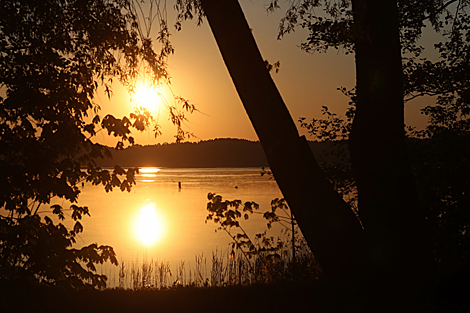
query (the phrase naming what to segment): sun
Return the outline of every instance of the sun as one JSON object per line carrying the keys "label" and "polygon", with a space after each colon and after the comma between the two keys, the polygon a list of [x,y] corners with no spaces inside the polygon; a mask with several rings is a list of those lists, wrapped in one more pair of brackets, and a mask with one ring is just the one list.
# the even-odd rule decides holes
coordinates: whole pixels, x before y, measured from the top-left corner
{"label": "sun", "polygon": [[150,204],[140,209],[140,215],[136,224],[136,232],[139,239],[144,245],[149,246],[154,244],[161,239],[164,231],[164,226],[162,222],[162,218],[157,215],[156,207],[155,204]]}
{"label": "sun", "polygon": [[143,107],[150,111],[157,110],[161,102],[161,94],[158,89],[158,87],[152,87],[138,86],[135,91],[134,97],[133,99],[137,106],[138,107]]}

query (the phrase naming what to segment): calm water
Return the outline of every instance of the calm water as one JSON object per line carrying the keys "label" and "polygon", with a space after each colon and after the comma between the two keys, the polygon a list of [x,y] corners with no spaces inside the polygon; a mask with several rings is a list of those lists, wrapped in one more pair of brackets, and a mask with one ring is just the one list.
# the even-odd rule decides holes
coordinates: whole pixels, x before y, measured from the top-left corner
{"label": "calm water", "polygon": [[[248,168],[162,169],[158,170],[146,168],[136,177],[137,184],[130,193],[116,190],[107,194],[102,186],[95,186],[85,183],[78,204],[89,207],[92,216],[83,218],[84,231],[77,241],[77,247],[94,243],[112,245],[120,261],[132,262],[143,258],[168,261],[172,267],[183,261],[187,263],[194,262],[195,256],[203,253],[209,260],[214,250],[222,251],[227,249],[230,239],[224,231],[215,232],[217,225],[211,221],[205,223],[208,192],[216,193],[228,200],[256,201],[260,206],[260,213],[269,210],[271,200],[282,196],[276,184],[266,176],[261,176],[261,168]],[[154,211],[159,224],[152,227],[163,230],[158,241],[151,245],[144,245],[138,234],[138,229],[144,227],[142,221],[151,218],[141,217],[142,208],[150,206]],[[243,222],[246,231],[252,235],[266,228],[266,223],[259,214]],[[181,182],[181,189],[177,185]]]}

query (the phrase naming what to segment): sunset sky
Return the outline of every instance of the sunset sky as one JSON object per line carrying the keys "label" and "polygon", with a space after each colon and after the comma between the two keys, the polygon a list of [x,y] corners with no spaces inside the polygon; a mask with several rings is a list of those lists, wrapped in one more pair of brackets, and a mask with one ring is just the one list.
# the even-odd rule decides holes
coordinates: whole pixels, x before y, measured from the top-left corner
{"label": "sunset sky", "polygon": [[[343,115],[350,100],[335,89],[342,86],[351,89],[355,83],[355,71],[354,56],[332,49],[325,53],[309,54],[299,48],[300,43],[307,37],[307,31],[299,28],[295,33],[287,35],[281,40],[277,40],[278,23],[285,9],[278,10],[275,14],[267,14],[264,6],[269,0],[241,0],[240,2],[263,57],[271,63],[281,61],[280,72],[271,74],[294,120],[304,116],[308,119],[321,117],[321,107],[326,104],[331,111]],[[195,141],[227,137],[257,140],[257,137],[240,101],[206,20],[199,28],[194,21],[186,21],[180,33],[173,29],[172,42],[176,51],[168,60],[172,92],[189,100],[201,111],[188,116],[189,121],[184,128],[198,136],[190,141]],[[134,104],[130,103],[128,92],[116,84],[113,98],[109,102],[103,93],[98,95],[97,101],[102,107],[102,115],[110,113],[119,118],[133,111]],[[174,141],[175,129],[168,120],[167,111],[154,109],[154,115],[162,126],[163,135],[155,139],[151,130],[141,133],[133,132],[136,142],[143,145]],[[418,111],[429,99],[419,99],[406,104],[405,115],[407,125],[423,128],[427,119]],[[96,137],[99,142],[111,145],[115,145],[115,139],[109,138],[102,132]],[[168,3],[168,21],[174,21],[174,11]],[[162,91],[167,101],[172,101],[168,89]]]}

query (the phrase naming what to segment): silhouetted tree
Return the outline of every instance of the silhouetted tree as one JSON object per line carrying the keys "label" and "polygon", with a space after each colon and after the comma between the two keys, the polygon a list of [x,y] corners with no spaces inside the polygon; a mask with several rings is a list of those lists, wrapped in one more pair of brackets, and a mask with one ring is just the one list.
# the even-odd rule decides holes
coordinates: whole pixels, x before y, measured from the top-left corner
{"label": "silhouetted tree", "polygon": [[[107,0],[71,1],[60,0],[28,1],[1,0],[0,35],[0,279],[15,279],[81,288],[86,286],[103,287],[107,284],[105,276],[96,274],[95,264],[106,261],[117,262],[113,249],[108,246],[91,245],[80,249],[71,249],[76,237],[83,229],[80,220],[82,216],[90,214],[88,208],[76,205],[80,190],[78,184],[85,181],[103,185],[107,192],[117,188],[129,191],[134,182],[135,169],[125,170],[116,165],[113,172],[96,167],[95,160],[110,154],[105,147],[93,141],[93,137],[101,130],[118,138],[117,148],[121,148],[127,143],[134,144],[131,129],[142,130],[150,125],[151,117],[147,111],[141,110],[121,119],[110,115],[100,116],[100,106],[93,100],[100,85],[110,97],[112,79],[117,78],[130,89],[143,62],[154,81],[167,80],[166,58],[173,50],[168,40],[168,29],[163,15],[156,16],[160,27],[158,38],[161,48],[158,53],[137,17],[138,2],[123,0],[115,1]],[[169,107],[172,120],[178,127],[177,139],[182,140],[185,134],[181,132],[180,122],[185,116],[174,107]],[[71,201],[70,210],[58,205],[48,206],[54,197]],[[69,229],[61,223],[69,214],[75,224]],[[195,109],[190,104],[179,98],[187,110]]]}
{"label": "silhouetted tree", "polygon": [[[308,242],[329,278],[359,277],[396,279],[400,277],[419,278],[431,263],[430,247],[427,243],[427,236],[424,213],[420,205],[406,150],[404,123],[404,94],[413,96],[413,92],[424,93],[425,84],[408,87],[413,81],[403,76],[402,52],[411,53],[406,61],[418,68],[415,62],[422,49],[416,43],[427,19],[436,30],[443,27],[441,17],[453,2],[433,1],[294,1],[281,22],[280,35],[292,31],[300,19],[312,31],[303,47],[308,50],[322,51],[332,47],[355,53],[357,81],[355,114],[351,130],[350,151],[359,197],[358,207],[363,229],[358,220],[351,218],[350,209],[337,195],[324,177],[315,160],[300,139],[290,116],[263,64],[261,57],[237,1],[225,1],[201,0],[200,3],[207,17],[227,67],[265,151],[273,173]],[[453,22],[464,21],[462,6],[468,5],[460,0]],[[200,12],[199,2],[195,1],[180,1],[182,9],[196,7],[196,12]],[[325,9],[324,14],[316,15],[313,9],[321,6]],[[270,9],[278,8],[278,1],[272,1]],[[462,38],[467,28],[461,26]],[[452,15],[447,14],[443,21],[448,21]]]}
{"label": "silhouetted tree", "polygon": [[[360,93],[359,89],[361,78],[363,82],[373,77],[380,79],[373,79],[376,100],[374,106],[378,109],[369,118],[371,128],[375,124],[378,128],[363,131],[363,136],[369,137],[370,141],[379,146],[384,142],[383,134],[392,129],[388,123],[389,119],[378,118],[385,112],[384,104],[391,102],[392,97],[390,92],[393,88],[399,96],[397,85],[390,82],[384,85],[375,83],[392,77],[392,73],[403,75],[404,80],[402,93],[407,101],[423,95],[437,96],[436,101],[425,108],[422,112],[430,117],[430,123],[425,131],[419,133],[421,138],[425,137],[430,139],[417,145],[423,150],[413,147],[413,169],[418,180],[418,192],[422,209],[419,215],[425,216],[430,226],[439,228],[425,233],[441,247],[435,247],[436,259],[440,260],[450,253],[450,249],[444,249],[446,235],[438,236],[449,231],[454,233],[454,243],[461,247],[465,246],[462,241],[465,236],[464,225],[468,225],[464,210],[456,210],[456,206],[463,208],[468,200],[464,193],[449,191],[465,188],[465,181],[457,178],[465,174],[464,157],[466,134],[468,130],[468,68],[469,64],[467,54],[469,43],[467,39],[469,18],[466,12],[469,1],[397,1],[401,53],[403,61],[395,64],[397,69],[392,69],[392,62],[386,62],[384,58],[391,53],[390,45],[393,37],[389,35],[374,22],[374,18],[386,19],[392,16],[391,9],[385,7],[386,3],[375,4],[375,12],[371,18],[361,21],[361,13],[367,8],[374,10],[373,3],[352,2],[359,10],[359,14],[351,14],[349,1],[325,2],[325,14],[314,14],[312,10],[318,3],[303,1],[294,2],[289,8],[280,25],[280,36],[292,30],[299,24],[311,31],[301,48],[309,52],[326,50],[331,47],[349,52],[356,52],[356,65],[364,70],[366,75],[361,76],[358,69],[357,91],[349,92],[353,102],[359,106],[373,100],[374,92]],[[367,162],[362,153],[364,147],[360,147],[362,140],[354,141],[354,133],[361,132],[359,127],[352,127],[350,147],[352,159],[356,154],[356,167],[363,162],[363,167],[377,173],[371,165],[376,158],[374,150],[369,154],[373,158]],[[434,45],[439,57],[429,59],[431,47],[422,48],[419,44],[426,23],[442,35],[436,37],[438,43]],[[363,203],[359,205],[362,223],[367,226],[368,210],[364,205],[364,194],[359,193]],[[454,162],[443,164],[443,158],[449,157],[449,145],[462,150],[460,154],[453,154]],[[459,220],[443,222],[450,216],[460,216]],[[464,249],[454,245],[454,252],[458,251],[462,257]],[[372,36],[367,37],[364,29],[372,29]],[[360,180],[360,170],[356,168],[355,179]],[[278,6],[276,1],[271,1],[271,11]],[[454,207],[453,214],[447,214],[448,206]],[[430,163],[442,164],[432,169],[428,167]],[[378,44],[374,50],[370,45],[375,39]],[[349,111],[350,116],[357,112],[355,108]],[[400,63],[404,74],[398,73]],[[408,249],[412,250],[419,246],[410,245]],[[452,170],[458,164],[461,171]],[[385,25],[389,27],[393,24],[389,20]],[[369,23],[373,27],[364,27],[364,23]],[[408,241],[409,236],[404,236],[402,241]],[[404,215],[397,212],[394,216],[400,217]],[[437,139],[447,137],[447,142]],[[383,58],[378,64],[376,58]],[[416,229],[412,222],[409,227]],[[395,108],[402,111],[401,105]],[[377,176],[374,181],[379,182]],[[440,148],[437,143],[443,144]]]}
{"label": "silhouetted tree", "polygon": [[[333,190],[316,163],[305,139],[299,138],[296,128],[272,80],[260,55],[237,1],[201,1],[225,62],[239,94],[261,142],[271,169],[282,192],[297,220],[305,237],[323,268],[332,277],[345,275],[352,264],[351,259],[355,242],[360,235],[361,229],[353,213],[337,193]],[[314,206],[315,210],[306,209]]]}
{"label": "silhouetted tree", "polygon": [[430,247],[425,242],[427,233],[424,225],[425,217],[418,202],[418,197],[408,161],[405,143],[404,102],[404,86],[402,70],[401,47],[399,35],[399,13],[397,1],[359,1],[352,1],[353,29],[353,37],[356,65],[356,108],[349,141],[349,149],[358,192],[358,205],[359,213],[365,232],[364,265],[370,269],[372,275],[378,275],[385,271],[394,276],[398,274],[405,276],[416,275],[429,265],[431,254],[425,250]]}

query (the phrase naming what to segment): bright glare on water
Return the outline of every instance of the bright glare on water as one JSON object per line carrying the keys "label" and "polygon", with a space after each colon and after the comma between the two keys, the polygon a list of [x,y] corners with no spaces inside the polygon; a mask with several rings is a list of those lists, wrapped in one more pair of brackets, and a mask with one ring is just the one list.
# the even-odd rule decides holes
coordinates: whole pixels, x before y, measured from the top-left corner
{"label": "bright glare on water", "polygon": [[161,217],[157,216],[156,205],[152,203],[143,207],[140,212],[140,216],[136,225],[136,232],[140,240],[145,246],[149,246],[155,243],[162,238],[164,228],[164,224]]}

